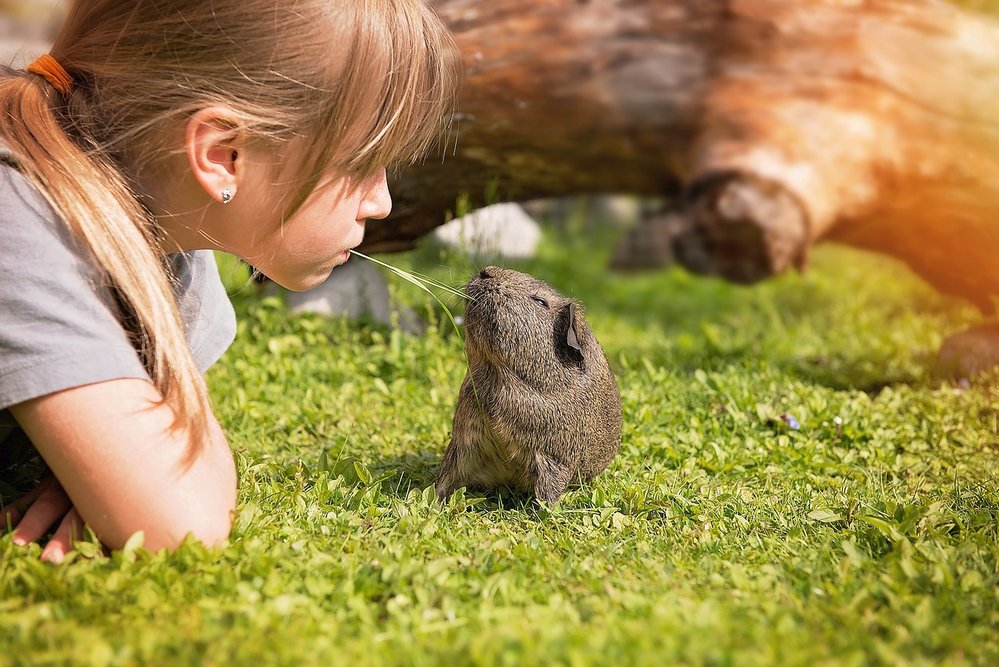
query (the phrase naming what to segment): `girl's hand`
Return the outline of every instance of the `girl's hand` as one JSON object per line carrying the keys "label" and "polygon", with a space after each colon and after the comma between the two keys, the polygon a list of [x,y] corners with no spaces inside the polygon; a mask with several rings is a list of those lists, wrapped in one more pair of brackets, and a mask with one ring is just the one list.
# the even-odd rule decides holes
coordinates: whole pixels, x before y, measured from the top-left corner
{"label": "girl's hand", "polygon": [[71,550],[73,541],[81,538],[83,531],[83,522],[69,498],[55,477],[50,476],[45,479],[33,490],[15,502],[0,508],[0,520],[5,528],[12,527],[14,534],[13,539],[15,543],[22,546],[41,539],[53,525],[59,522],[58,528],[45,546],[41,555],[42,560],[59,564]]}

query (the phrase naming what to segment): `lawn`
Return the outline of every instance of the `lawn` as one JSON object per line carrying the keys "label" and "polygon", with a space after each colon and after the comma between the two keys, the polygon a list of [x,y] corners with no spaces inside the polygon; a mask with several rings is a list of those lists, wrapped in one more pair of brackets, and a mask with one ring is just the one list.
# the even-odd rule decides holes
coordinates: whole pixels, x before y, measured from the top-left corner
{"label": "lawn", "polygon": [[[517,264],[581,300],[618,378],[624,409],[623,447],[616,461],[595,482],[571,490],[551,512],[511,493],[460,493],[442,508],[428,487],[448,439],[454,399],[465,370],[460,341],[442,310],[407,282],[392,281],[395,298],[416,308],[430,326],[421,338],[375,325],[288,315],[279,299],[261,297],[237,266],[224,269],[241,322],[236,343],[209,376],[218,413],[237,454],[241,485],[238,514],[228,547],[212,551],[191,543],[172,555],[132,548],[105,557],[91,540],[61,568],[38,562],[39,548],[21,549],[0,537],[0,664],[403,665],[695,664],[718,665],[999,664],[999,372],[958,387],[932,378],[932,359],[942,339],[978,318],[965,304],[942,298],[894,262],[837,247],[820,248],[808,274],[786,276],[748,290],[673,269],[636,276],[608,275],[604,268],[613,233],[583,220],[548,234],[537,259]],[[474,267],[461,253],[428,247],[382,259],[458,284]]]}

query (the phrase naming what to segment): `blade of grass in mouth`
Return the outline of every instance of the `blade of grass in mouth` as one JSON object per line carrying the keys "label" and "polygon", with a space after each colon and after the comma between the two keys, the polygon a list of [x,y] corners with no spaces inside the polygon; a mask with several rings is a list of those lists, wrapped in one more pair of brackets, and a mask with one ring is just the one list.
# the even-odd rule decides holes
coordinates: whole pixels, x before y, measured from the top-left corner
{"label": "blade of grass in mouth", "polygon": [[370,261],[391,271],[405,280],[419,287],[425,291],[436,297],[427,287],[427,284],[465,300],[475,300],[467,294],[425,275],[407,271],[398,268],[354,250],[349,250],[351,254]]}

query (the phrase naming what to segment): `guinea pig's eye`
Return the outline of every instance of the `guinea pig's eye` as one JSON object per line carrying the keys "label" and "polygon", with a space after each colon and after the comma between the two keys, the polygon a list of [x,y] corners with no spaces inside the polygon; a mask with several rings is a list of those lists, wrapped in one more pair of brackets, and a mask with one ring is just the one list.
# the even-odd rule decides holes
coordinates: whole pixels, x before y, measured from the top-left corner
{"label": "guinea pig's eye", "polygon": [[545,308],[548,309],[549,305],[547,301],[543,298],[538,296],[532,296],[531,299]]}

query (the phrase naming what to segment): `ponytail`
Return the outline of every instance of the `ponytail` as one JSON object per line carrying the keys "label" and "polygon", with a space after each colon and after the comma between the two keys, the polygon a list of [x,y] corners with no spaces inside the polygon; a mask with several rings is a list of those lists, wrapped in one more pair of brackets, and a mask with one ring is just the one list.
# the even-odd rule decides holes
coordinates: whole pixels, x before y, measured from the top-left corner
{"label": "ponytail", "polygon": [[[120,318],[162,399],[175,413],[174,428],[189,427],[191,436],[188,460],[193,460],[204,444],[208,433],[209,400],[206,385],[187,345],[167,269],[157,242],[154,222],[123,177],[120,168],[88,137],[70,135],[72,124],[62,118],[67,100],[42,77],[5,68],[0,74],[0,137],[14,156],[22,173],[32,181],[72,232],[96,260],[121,307]],[[81,96],[80,90],[69,95]]]}

